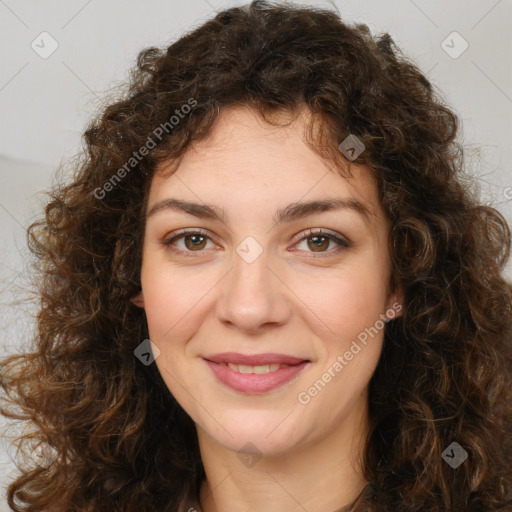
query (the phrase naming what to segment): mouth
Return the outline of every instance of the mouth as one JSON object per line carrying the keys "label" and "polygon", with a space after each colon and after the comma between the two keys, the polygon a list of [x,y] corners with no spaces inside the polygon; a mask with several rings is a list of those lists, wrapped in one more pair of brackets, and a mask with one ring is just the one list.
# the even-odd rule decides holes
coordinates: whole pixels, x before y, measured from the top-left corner
{"label": "mouth", "polygon": [[236,391],[248,394],[260,394],[269,392],[295,379],[311,362],[310,360],[281,354],[268,354],[248,355],[232,353],[225,353],[203,358],[219,382]]}
{"label": "mouth", "polygon": [[283,364],[279,364],[275,363],[269,364],[252,366],[250,365],[241,365],[230,363],[218,363],[220,364],[224,364],[234,371],[239,373],[248,374],[263,374],[277,371],[279,369],[288,367],[291,365]]}

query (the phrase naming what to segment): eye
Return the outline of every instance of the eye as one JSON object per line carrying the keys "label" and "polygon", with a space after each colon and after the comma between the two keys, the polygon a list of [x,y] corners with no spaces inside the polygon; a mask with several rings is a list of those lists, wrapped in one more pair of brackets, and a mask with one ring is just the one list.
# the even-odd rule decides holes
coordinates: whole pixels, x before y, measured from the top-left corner
{"label": "eye", "polygon": [[[351,247],[351,244],[347,241],[331,233],[321,229],[311,229],[299,240],[299,244],[306,242],[306,247],[312,250],[306,252],[321,253],[337,253],[344,249]],[[327,250],[333,241],[337,246],[335,249]]]}
{"label": "eye", "polygon": [[[199,229],[194,230],[184,230],[176,234],[170,238],[162,241],[162,244],[175,252],[189,256],[194,256],[190,253],[201,253],[206,247],[208,241],[212,241],[207,232]],[[307,231],[306,235],[299,239],[298,244],[306,242],[310,251],[306,249],[306,252],[321,253],[337,253],[342,250],[352,246],[349,242],[331,233],[321,229],[311,229]],[[338,248],[327,250],[333,241]],[[184,245],[180,248],[175,245],[179,241],[183,241]]]}
{"label": "eye", "polygon": [[[180,232],[171,238],[162,241],[163,246],[169,246],[170,249],[174,251],[188,256],[192,253],[197,252],[202,252],[206,245],[206,241],[211,240],[209,236],[205,231],[199,230],[185,230]],[[173,245],[178,241],[184,241],[184,248],[178,248]]]}

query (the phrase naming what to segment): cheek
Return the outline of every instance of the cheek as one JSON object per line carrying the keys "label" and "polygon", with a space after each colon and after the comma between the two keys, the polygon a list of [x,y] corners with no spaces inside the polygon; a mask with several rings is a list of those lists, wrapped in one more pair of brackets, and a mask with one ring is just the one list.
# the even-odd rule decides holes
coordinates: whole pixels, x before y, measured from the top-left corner
{"label": "cheek", "polygon": [[321,278],[302,278],[296,282],[294,288],[300,298],[304,297],[301,309],[307,317],[308,324],[317,326],[320,337],[324,339],[339,342],[349,342],[361,332],[370,327],[386,312],[386,283],[382,276],[363,268],[359,271],[356,267],[351,267],[345,271]]}
{"label": "cheek", "polygon": [[208,273],[179,268],[167,269],[161,263],[152,265],[149,259],[141,277],[144,294],[145,310],[150,338],[160,351],[155,363],[167,387],[179,403],[188,411],[194,411],[194,400],[191,400],[190,389],[194,388],[194,398],[201,403],[208,401],[203,395],[204,388],[197,384],[198,375],[194,374],[192,386],[188,355],[188,343],[193,337],[207,314],[209,292],[218,280],[208,277]]}
{"label": "cheek", "polygon": [[313,376],[296,397],[301,406],[306,405],[313,420],[321,430],[325,421],[325,410],[331,410],[330,421],[334,423],[340,422],[361,398],[375,370],[381,354],[386,323],[380,317],[386,313],[386,281],[375,272],[365,271],[358,272],[352,267],[350,272],[336,277],[320,281],[318,286],[312,286],[312,282],[303,282],[302,294],[308,291],[307,308],[303,308],[308,324],[317,326],[317,354],[321,354],[318,361],[319,365]]}
{"label": "cheek", "polygon": [[187,269],[173,267],[168,269],[161,265],[156,264],[152,265],[148,260],[141,277],[144,294],[145,311],[149,329],[150,335],[157,344],[164,343],[173,339],[182,339],[189,334],[190,326],[199,325],[210,293],[219,279],[214,279],[213,273],[195,271],[191,268]]}

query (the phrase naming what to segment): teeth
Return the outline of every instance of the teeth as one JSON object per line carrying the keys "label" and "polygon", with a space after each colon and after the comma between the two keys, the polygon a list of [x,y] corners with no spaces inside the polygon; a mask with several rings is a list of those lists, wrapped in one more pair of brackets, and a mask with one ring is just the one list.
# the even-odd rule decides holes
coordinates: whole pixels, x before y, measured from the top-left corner
{"label": "teeth", "polygon": [[240,365],[229,363],[226,365],[231,369],[239,373],[246,374],[251,374],[249,373],[258,374],[263,374],[276,371],[281,368],[289,366],[285,364],[273,364],[250,366],[252,365]]}

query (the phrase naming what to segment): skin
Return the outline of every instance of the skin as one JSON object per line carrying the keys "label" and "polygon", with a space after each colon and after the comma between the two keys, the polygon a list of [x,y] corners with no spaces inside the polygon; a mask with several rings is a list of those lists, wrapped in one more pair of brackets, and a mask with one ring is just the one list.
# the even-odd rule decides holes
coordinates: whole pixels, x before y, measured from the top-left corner
{"label": "skin", "polygon": [[[164,176],[165,165],[155,174],[149,191],[148,212],[159,201],[172,198],[221,206],[230,217],[226,223],[168,209],[146,217],[141,279],[142,290],[133,302],[145,309],[151,341],[160,351],[155,363],[170,391],[195,422],[207,479],[201,488],[201,506],[205,512],[235,510],[240,512],[273,511],[330,512],[353,501],[366,484],[360,470],[360,459],[368,426],[368,384],[382,351],[383,328],[360,350],[306,405],[298,400],[331,367],[350,347],[357,336],[400,302],[402,296],[389,293],[390,262],[388,244],[389,224],[379,202],[376,184],[365,166],[351,164],[352,177],[343,177],[331,168],[303,140],[306,112],[288,126],[271,127],[246,106],[225,110],[210,137],[196,144],[185,156],[173,176]],[[270,352],[297,356],[311,362],[295,379],[265,394],[248,394],[232,390],[218,381],[202,357],[223,352],[254,354]],[[369,211],[368,218],[349,208],[318,213],[284,224],[274,225],[273,214],[293,202],[341,198],[359,200]],[[166,247],[162,242],[182,228],[203,228],[210,238],[195,240],[198,250],[188,236]],[[254,238],[263,252],[250,264],[235,251],[248,235]],[[327,240],[315,247],[307,228],[322,228],[352,244],[347,248]],[[239,450],[249,442],[257,453],[253,458],[242,457]],[[171,247],[189,252],[190,257],[173,252]]]}

